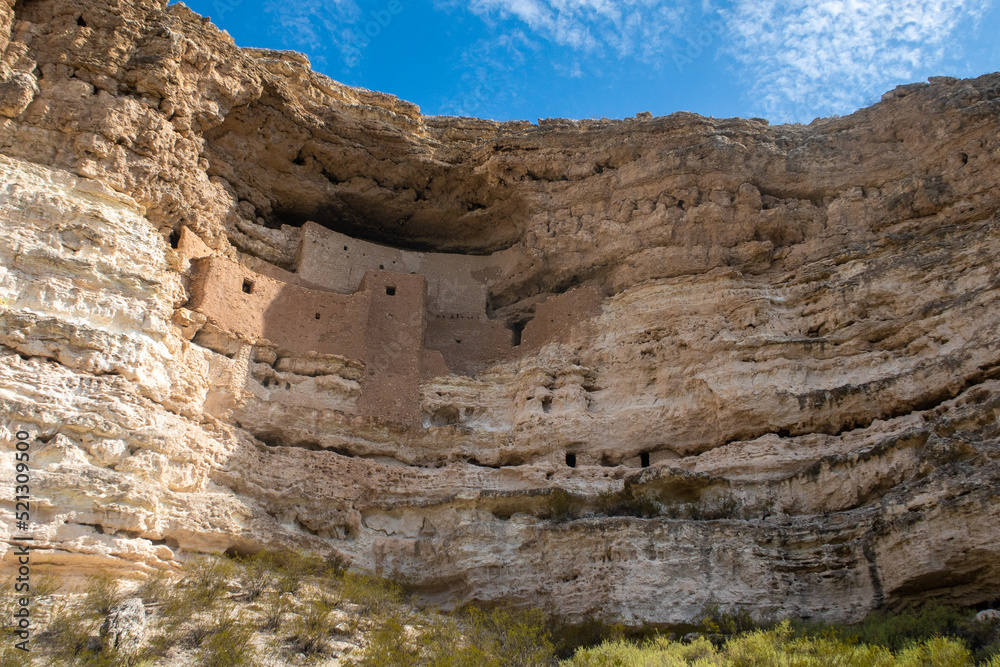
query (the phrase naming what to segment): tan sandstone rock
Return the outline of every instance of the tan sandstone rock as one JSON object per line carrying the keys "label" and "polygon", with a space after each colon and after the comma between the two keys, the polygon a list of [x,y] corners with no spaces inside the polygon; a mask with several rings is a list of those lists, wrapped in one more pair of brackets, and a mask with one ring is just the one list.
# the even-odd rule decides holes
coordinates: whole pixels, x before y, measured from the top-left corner
{"label": "tan sandstone rock", "polygon": [[[767,614],[855,620],[873,608],[921,598],[972,604],[996,599],[1000,588],[1000,446],[1000,293],[996,257],[1000,256],[1000,75],[911,85],[848,117],[774,127],[758,120],[715,120],[684,113],[621,120],[510,122],[423,116],[415,106],[388,95],[345,86],[311,71],[300,54],[241,48],[184,6],[159,0],[15,3],[0,1],[0,391],[0,549],[8,549],[13,530],[12,450],[20,428],[32,435],[35,556],[68,577],[99,569],[169,568],[195,552],[291,547],[344,555],[357,566],[408,578],[428,599],[446,605],[468,599],[543,605],[575,620],[594,613],[636,624],[685,622],[710,602]],[[610,497],[659,502],[659,516],[606,516]],[[556,488],[576,498],[577,517],[551,518]]]}

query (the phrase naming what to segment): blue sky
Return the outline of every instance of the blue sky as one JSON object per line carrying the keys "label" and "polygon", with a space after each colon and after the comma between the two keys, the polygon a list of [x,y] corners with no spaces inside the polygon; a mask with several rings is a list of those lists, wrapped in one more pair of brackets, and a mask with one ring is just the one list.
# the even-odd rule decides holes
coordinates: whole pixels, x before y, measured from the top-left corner
{"label": "blue sky", "polygon": [[296,50],[308,54],[314,69],[345,83],[390,93],[420,105],[424,114],[466,115],[500,120],[557,117],[580,118],[622,118],[647,110],[658,116],[685,110],[716,117],[759,116],[774,122],[808,122],[818,116],[843,115],[874,102],[891,87],[937,75],[968,77],[1000,70],[1000,0],[678,0],[366,0],[187,0],[186,4],[230,33],[239,45]]}

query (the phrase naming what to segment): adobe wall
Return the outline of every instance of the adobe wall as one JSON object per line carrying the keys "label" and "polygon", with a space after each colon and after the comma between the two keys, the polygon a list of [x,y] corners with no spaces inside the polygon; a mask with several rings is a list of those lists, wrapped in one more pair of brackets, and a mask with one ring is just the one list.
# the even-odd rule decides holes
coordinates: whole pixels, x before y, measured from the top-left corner
{"label": "adobe wall", "polygon": [[551,342],[570,342],[580,334],[580,326],[596,315],[600,314],[603,295],[596,289],[588,286],[578,288],[550,297],[536,307],[535,316],[523,329],[519,354],[534,351]]}
{"label": "adobe wall", "polygon": [[358,288],[366,271],[388,271],[423,275],[427,282],[427,307],[429,312],[456,315],[486,317],[487,279],[500,273],[509,260],[507,251],[485,256],[475,256],[441,253],[430,253],[402,250],[352,238],[308,221],[302,228],[302,236],[298,254],[296,273],[302,280],[341,293],[354,293]]}
{"label": "adobe wall", "polygon": [[267,340],[291,352],[303,354],[311,352],[358,358],[364,353],[369,306],[367,294],[345,295],[299,287],[258,273],[227,259],[215,257],[193,260],[194,276],[188,308],[205,315],[224,329],[249,342]]}
{"label": "adobe wall", "polygon": [[484,316],[474,318],[457,315],[435,314],[428,314],[425,338],[425,345],[428,349],[440,352],[450,372],[457,374],[474,375],[491,364],[502,360],[510,356],[512,349],[512,332],[503,323],[491,320]]}
{"label": "adobe wall", "polygon": [[[525,325],[519,346],[514,346],[513,333],[500,322],[489,320],[482,311],[474,314],[432,312],[430,300],[430,285],[423,274],[382,270],[364,271],[353,294],[301,286],[304,279],[314,283],[317,275],[293,274],[271,266],[266,275],[240,263],[215,256],[191,260],[193,271],[189,309],[200,313],[237,338],[256,343],[265,340],[292,354],[331,354],[364,361],[365,369],[355,414],[413,426],[420,424],[419,382],[446,374],[475,375],[491,364],[535,351],[552,341],[568,342],[581,333],[580,325],[599,313],[602,295],[593,288],[580,288],[549,298],[537,306],[535,318]],[[472,271],[460,256],[429,259],[427,254],[399,252],[397,262],[435,263],[437,272],[453,266]],[[326,272],[340,280],[353,280],[353,266]],[[438,285],[456,286],[477,280],[468,272],[451,284],[439,279]],[[464,302],[467,309],[480,297],[478,292]],[[315,257],[311,264],[317,271],[320,264]],[[327,267],[336,267],[337,261],[329,261]],[[375,255],[385,263],[387,255]],[[456,303],[447,296],[443,303]]]}
{"label": "adobe wall", "polygon": [[423,276],[370,270],[364,276],[360,285],[360,294],[365,294],[370,302],[365,331],[365,374],[358,403],[358,411],[362,416],[375,417],[409,425],[419,425],[422,420],[419,403],[419,386],[422,368],[421,360],[424,336],[426,304],[426,282]]}

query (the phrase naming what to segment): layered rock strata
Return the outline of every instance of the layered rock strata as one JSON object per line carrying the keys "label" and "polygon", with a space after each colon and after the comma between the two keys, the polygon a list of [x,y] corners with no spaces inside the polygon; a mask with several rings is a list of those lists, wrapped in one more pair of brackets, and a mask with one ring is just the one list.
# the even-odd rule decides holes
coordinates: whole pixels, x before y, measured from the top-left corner
{"label": "layered rock strata", "polygon": [[715,120],[688,114],[621,120],[510,122],[423,116],[415,106],[387,95],[346,87],[313,72],[299,54],[239,48],[204,18],[159,0],[0,3],[0,319],[1,549],[13,537],[13,434],[32,434],[35,556],[67,576],[99,568],[170,568],[194,552],[290,547],[344,555],[356,565],[407,578],[433,602],[509,600],[545,606],[573,620],[593,613],[637,624],[683,622],[712,602],[757,613],[855,620],[873,608],[924,599],[975,604],[997,599],[1000,588],[1000,446],[1000,308],[996,257],[1000,254],[1000,75],[903,86],[849,117],[772,127],[760,119]]}

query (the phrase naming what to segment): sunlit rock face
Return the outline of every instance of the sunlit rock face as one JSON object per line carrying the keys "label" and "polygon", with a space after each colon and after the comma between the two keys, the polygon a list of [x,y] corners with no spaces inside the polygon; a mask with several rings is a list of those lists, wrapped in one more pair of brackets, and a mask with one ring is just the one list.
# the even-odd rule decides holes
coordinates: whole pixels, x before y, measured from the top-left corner
{"label": "sunlit rock face", "polygon": [[299,54],[236,48],[229,37],[182,6],[153,1],[2,0],[0,7],[0,330],[1,550],[14,534],[14,434],[31,434],[36,556],[69,577],[94,568],[173,568],[192,553],[290,547],[343,555],[357,566],[408,579],[433,603],[506,600],[545,607],[573,620],[593,613],[635,624],[684,622],[710,603],[766,614],[854,620],[874,608],[923,598],[975,604],[1000,597],[1000,311],[997,258],[1000,254],[1000,75],[904,86],[849,117],[772,128],[759,119],[712,120],[689,114],[610,121],[495,122],[423,116],[415,106],[387,95],[346,87],[313,72]]}

